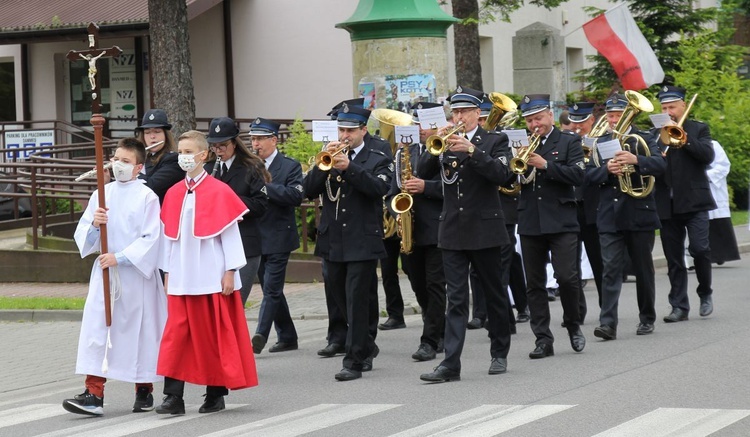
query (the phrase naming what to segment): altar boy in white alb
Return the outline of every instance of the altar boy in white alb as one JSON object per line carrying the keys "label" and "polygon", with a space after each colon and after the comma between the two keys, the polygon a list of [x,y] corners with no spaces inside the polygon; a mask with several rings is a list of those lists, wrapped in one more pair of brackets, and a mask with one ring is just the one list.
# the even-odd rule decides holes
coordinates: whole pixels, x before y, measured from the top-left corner
{"label": "altar boy in white alb", "polygon": [[[108,239],[108,253],[102,254],[95,261],[92,269],[88,294],[84,309],[77,356],[76,373],[86,375],[85,392],[63,402],[63,406],[68,412],[98,416],[103,414],[104,384],[108,378],[135,383],[136,393],[133,412],[153,410],[153,382],[163,380],[156,373],[159,346],[167,317],[167,302],[158,270],[159,244],[161,232],[159,198],[137,176],[143,166],[146,152],[143,144],[134,138],[125,138],[120,141],[113,160],[114,181],[105,185],[106,208],[100,208],[98,200],[98,191],[94,192],[75,232],[75,239],[82,257],[100,251],[100,225],[106,224]],[[109,268],[112,300],[112,323],[108,329],[105,322],[102,273],[103,268]],[[107,349],[108,337],[111,347]]]}

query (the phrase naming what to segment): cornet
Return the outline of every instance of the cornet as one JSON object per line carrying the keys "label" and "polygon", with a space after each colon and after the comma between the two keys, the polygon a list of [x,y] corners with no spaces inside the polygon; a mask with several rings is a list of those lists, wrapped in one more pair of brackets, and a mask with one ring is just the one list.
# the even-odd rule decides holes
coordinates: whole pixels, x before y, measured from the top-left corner
{"label": "cornet", "polygon": [[465,130],[465,122],[459,122],[442,136],[437,135],[433,135],[427,138],[425,147],[429,153],[435,156],[439,156],[447,150],[447,139],[451,136],[458,133],[464,134]]}
{"label": "cornet", "polygon": [[[74,181],[79,182],[92,176],[96,176],[97,172],[97,169],[93,169],[86,172],[77,177]],[[147,151],[164,143],[164,141],[160,141],[149,146],[144,149]],[[114,162],[110,161],[103,164],[103,170],[107,170],[110,169]]]}
{"label": "cornet", "polygon": [[530,158],[531,154],[535,152],[541,142],[541,137],[536,130],[529,138],[529,145],[523,148],[518,152],[517,156],[511,159],[509,166],[514,173],[518,175],[523,175],[526,171],[528,167],[528,161]]}
{"label": "cornet", "polygon": [[330,171],[333,166],[333,158],[340,153],[349,150],[349,143],[347,139],[340,148],[336,149],[334,152],[322,151],[315,155],[315,165],[322,171]]}

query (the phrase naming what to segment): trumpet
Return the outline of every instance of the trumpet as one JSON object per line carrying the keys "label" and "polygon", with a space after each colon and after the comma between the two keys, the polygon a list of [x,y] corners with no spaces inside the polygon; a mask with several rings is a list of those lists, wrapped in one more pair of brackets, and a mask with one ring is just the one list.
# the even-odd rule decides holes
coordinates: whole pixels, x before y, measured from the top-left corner
{"label": "trumpet", "polygon": [[319,152],[315,157],[315,165],[322,171],[330,171],[333,166],[333,158],[340,153],[348,150],[349,146],[348,140],[344,141],[342,146],[333,152],[323,151]]}
{"label": "trumpet", "polygon": [[529,145],[518,152],[517,156],[511,159],[510,164],[510,168],[515,174],[522,175],[527,171],[528,165],[527,164],[531,154],[534,153],[541,143],[541,136],[536,130],[529,138]]}
{"label": "trumpet", "polygon": [[[96,175],[97,173],[97,169],[93,169],[78,176],[74,181],[78,182]],[[160,141],[149,146],[144,149],[147,151],[164,143],[164,141]],[[103,164],[103,170],[107,170],[111,168],[113,164],[113,160]]]}
{"label": "trumpet", "polygon": [[693,95],[682,116],[676,125],[670,125],[662,127],[660,133],[660,142],[667,146],[667,151],[669,147],[678,148],[682,148],[687,141],[687,135],[682,127],[682,126],[688,115],[698,95],[697,93]]}
{"label": "trumpet", "polygon": [[437,135],[433,135],[427,138],[425,147],[429,153],[435,156],[439,156],[447,150],[447,139],[451,136],[458,133],[464,134],[465,130],[465,122],[459,122],[442,136]]}

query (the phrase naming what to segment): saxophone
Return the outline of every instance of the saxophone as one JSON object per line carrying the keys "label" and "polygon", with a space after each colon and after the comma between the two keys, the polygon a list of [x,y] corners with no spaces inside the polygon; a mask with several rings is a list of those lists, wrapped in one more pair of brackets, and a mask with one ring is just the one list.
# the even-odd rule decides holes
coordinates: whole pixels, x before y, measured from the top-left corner
{"label": "saxophone", "polygon": [[413,204],[413,199],[403,186],[403,182],[412,178],[412,169],[410,161],[410,153],[408,145],[403,145],[397,158],[397,163],[400,164],[396,176],[398,178],[397,183],[401,188],[401,192],[394,196],[391,202],[391,207],[398,215],[396,219],[397,231],[401,239],[400,248],[401,253],[408,254],[412,252],[413,240],[412,242],[413,222],[413,217],[411,211]]}

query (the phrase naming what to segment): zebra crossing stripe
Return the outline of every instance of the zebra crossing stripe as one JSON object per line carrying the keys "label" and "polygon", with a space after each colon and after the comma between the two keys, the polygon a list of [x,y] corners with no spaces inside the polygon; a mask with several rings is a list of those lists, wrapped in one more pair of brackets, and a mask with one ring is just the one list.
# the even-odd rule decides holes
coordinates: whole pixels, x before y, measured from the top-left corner
{"label": "zebra crossing stripe", "polygon": [[251,433],[265,437],[292,437],[320,430],[346,422],[382,412],[400,406],[395,404],[321,404],[312,407],[226,429],[206,435],[205,437],[245,436]]}
{"label": "zebra crossing stripe", "polygon": [[[107,419],[95,419],[81,425],[62,429],[36,436],[37,437],[58,437],[63,436],[90,437],[117,437],[135,434],[205,416],[198,413],[199,405],[186,405],[186,415],[158,415],[154,413],[142,413],[137,415],[138,419],[133,420],[133,414]],[[248,404],[226,404],[226,411],[246,406]],[[105,406],[105,418],[106,416],[106,404]],[[63,414],[71,414],[64,411]]]}
{"label": "zebra crossing stripe", "polygon": [[32,404],[21,407],[0,411],[0,428],[4,428],[38,420],[46,419],[60,415],[69,414],[63,409],[61,405],[37,404]]}
{"label": "zebra crossing stripe", "polygon": [[702,437],[707,436],[750,415],[750,410],[702,409],[668,408],[659,408],[599,434],[593,437],[638,437],[646,435],[650,437],[676,436],[685,437]]}
{"label": "zebra crossing stripe", "polygon": [[470,437],[494,436],[501,433],[571,408],[576,405],[483,405],[478,407],[453,415],[392,435],[391,437],[447,436],[465,436]]}

